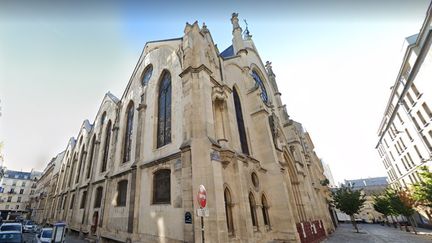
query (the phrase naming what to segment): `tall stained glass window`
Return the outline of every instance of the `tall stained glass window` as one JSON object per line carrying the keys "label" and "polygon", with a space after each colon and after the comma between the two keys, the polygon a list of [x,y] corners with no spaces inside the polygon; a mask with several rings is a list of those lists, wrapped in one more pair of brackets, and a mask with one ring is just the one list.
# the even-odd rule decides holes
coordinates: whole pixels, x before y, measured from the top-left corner
{"label": "tall stained glass window", "polygon": [[104,150],[102,164],[101,168],[101,172],[107,171],[106,170],[109,153],[110,142],[111,130],[111,121],[109,120],[106,127],[105,134]]}
{"label": "tall stained glass window", "polygon": [[257,73],[256,71],[252,71],[252,76],[255,81],[257,86],[261,89],[261,99],[266,103],[268,103],[268,96],[263,82],[261,78]]}
{"label": "tall stained glass window", "polygon": [[145,69],[144,73],[142,77],[142,84],[143,86],[147,85],[151,77],[153,69],[152,65],[150,65],[152,64],[148,65]]}
{"label": "tall stained glass window", "polygon": [[123,163],[126,162],[128,162],[130,159],[131,150],[132,136],[133,119],[134,113],[134,106],[133,102],[130,102],[127,109],[127,115],[126,113],[127,119],[126,128],[124,138],[124,145],[123,152],[124,150],[123,157]]}
{"label": "tall stained glass window", "polygon": [[91,171],[94,155],[95,145],[96,139],[96,135],[94,135],[92,139],[90,150],[90,157],[87,165],[86,174],[86,178],[89,179],[90,177]]}
{"label": "tall stained glass window", "polygon": [[170,188],[170,177],[171,171],[168,169],[161,169],[154,173],[153,182],[153,203],[156,204],[170,204],[170,197],[171,193]]}
{"label": "tall stained glass window", "polygon": [[171,142],[171,77],[169,72],[164,72],[162,79],[159,85],[158,106],[158,118],[157,139],[157,147],[161,147]]}
{"label": "tall stained glass window", "polygon": [[249,155],[249,152],[247,140],[245,127],[243,118],[241,105],[239,96],[236,89],[234,88],[233,94],[235,109],[236,113],[237,123],[240,141],[241,148],[243,153]]}

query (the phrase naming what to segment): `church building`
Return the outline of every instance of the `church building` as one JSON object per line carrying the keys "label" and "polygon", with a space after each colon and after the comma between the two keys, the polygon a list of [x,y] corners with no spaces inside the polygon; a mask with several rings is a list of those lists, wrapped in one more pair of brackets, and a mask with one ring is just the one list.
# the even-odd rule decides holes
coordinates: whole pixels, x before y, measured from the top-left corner
{"label": "church building", "polygon": [[[122,96],[118,98],[107,92],[93,121],[84,120],[77,137],[69,140],[57,172],[52,195],[45,209],[45,223],[65,221],[70,231],[101,242],[205,242],[240,242],[317,242],[335,229],[328,203],[329,193],[320,159],[315,153],[312,139],[301,124],[289,118],[270,62],[264,63],[259,55],[248,30],[243,31],[239,24],[238,13],[231,16],[232,30],[232,45],[222,52],[218,50],[206,25],[186,24],[183,37],[147,42]],[[206,207],[202,211],[196,197],[202,184],[206,190]]]}

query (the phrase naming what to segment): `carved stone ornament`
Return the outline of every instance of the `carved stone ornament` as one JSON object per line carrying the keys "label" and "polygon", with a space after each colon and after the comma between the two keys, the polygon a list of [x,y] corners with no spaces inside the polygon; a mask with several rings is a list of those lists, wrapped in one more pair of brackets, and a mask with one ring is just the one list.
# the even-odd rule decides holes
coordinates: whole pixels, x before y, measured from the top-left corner
{"label": "carved stone ornament", "polygon": [[222,87],[220,86],[214,86],[212,92],[212,100],[215,101],[223,101],[227,100],[228,97],[226,93]]}
{"label": "carved stone ornament", "polygon": [[205,23],[204,21],[201,29],[202,34],[203,33],[209,33],[209,31],[206,24]]}
{"label": "carved stone ornament", "polygon": [[232,13],[232,16],[231,21],[233,26],[233,30],[234,29],[240,28],[239,23],[238,17],[238,13]]}
{"label": "carved stone ornament", "polygon": [[286,105],[284,105],[283,108],[283,119],[284,117],[285,121],[288,121],[289,120],[289,116],[287,112]]}
{"label": "carved stone ornament", "polygon": [[272,62],[268,61],[266,61],[265,67],[267,71],[268,75],[270,75],[275,76],[275,75],[272,69]]}

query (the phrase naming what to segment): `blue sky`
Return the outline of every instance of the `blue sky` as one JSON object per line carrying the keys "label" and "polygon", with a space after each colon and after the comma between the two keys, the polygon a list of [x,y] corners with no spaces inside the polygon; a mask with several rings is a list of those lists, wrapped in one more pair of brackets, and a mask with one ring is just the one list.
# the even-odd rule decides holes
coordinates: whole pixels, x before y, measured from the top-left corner
{"label": "blue sky", "polygon": [[92,122],[105,92],[110,91],[120,98],[146,41],[170,38],[181,37],[186,22],[192,23],[196,20],[206,23],[220,51],[229,46],[232,39],[230,17],[232,12],[239,12],[240,19],[247,19],[254,41],[263,60],[272,61],[284,102],[292,118],[303,123],[311,135],[318,153],[331,167],[336,180],[385,175],[384,168],[374,149],[377,139],[376,132],[401,61],[404,38],[417,32],[420,28],[429,4],[428,0],[408,1],[328,1],[198,1],[194,2],[166,1],[158,3],[102,1],[82,1],[66,2],[38,1],[38,3],[17,1],[2,1],[0,8],[0,96],[3,115],[0,119],[0,141],[4,141],[5,164],[8,168],[28,170],[34,168],[41,170],[50,159],[65,148],[68,138],[76,135],[83,120],[88,119]]}

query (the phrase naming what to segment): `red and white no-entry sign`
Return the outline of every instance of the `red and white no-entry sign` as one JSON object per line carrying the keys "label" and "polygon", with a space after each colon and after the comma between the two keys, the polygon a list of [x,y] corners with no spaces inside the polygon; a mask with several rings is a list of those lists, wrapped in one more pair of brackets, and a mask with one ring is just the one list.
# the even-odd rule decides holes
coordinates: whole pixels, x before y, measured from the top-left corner
{"label": "red and white no-entry sign", "polygon": [[201,185],[200,184],[199,189],[197,196],[197,199],[198,203],[201,208],[205,208],[206,206],[206,190],[204,186],[205,185]]}

